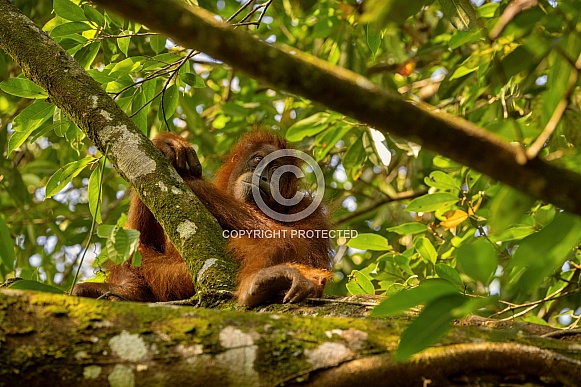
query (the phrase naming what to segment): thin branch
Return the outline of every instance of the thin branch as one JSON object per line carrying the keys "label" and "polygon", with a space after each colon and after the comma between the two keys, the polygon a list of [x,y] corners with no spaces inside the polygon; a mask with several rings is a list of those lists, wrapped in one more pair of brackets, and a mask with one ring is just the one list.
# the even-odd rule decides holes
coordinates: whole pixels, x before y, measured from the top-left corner
{"label": "thin branch", "polygon": [[[529,159],[535,158],[551,136],[559,123],[569,103],[569,100],[576,86],[579,74],[579,69],[581,69],[581,56],[580,54],[573,68],[569,77],[567,88],[562,98],[559,102],[546,126],[533,144],[526,149],[526,154]],[[568,58],[565,54],[564,58]]]}
{"label": "thin branch", "polygon": [[360,210],[355,211],[340,218],[334,221],[334,226],[342,224],[364,215],[370,212],[376,212],[378,208],[384,205],[392,202],[410,199],[421,196],[427,193],[427,190],[422,190],[414,191],[412,190],[399,193],[395,195],[386,197],[371,204]]}
{"label": "thin branch", "polygon": [[140,33],[121,35],[99,35],[99,36],[92,39],[93,41],[107,39],[112,39],[127,38],[145,36],[155,36],[160,34],[153,32],[147,32],[145,33]]}
{"label": "thin branch", "polygon": [[552,301],[580,292],[581,288],[578,288],[571,291],[566,292],[562,293],[562,289],[560,289],[547,296],[542,299],[518,305],[513,305],[506,308],[490,316],[491,317],[497,316],[509,312],[514,311],[518,309],[525,308],[524,310],[516,314],[510,316],[506,318],[497,321],[508,321],[521,316],[525,314],[534,309],[540,305],[546,302]]}

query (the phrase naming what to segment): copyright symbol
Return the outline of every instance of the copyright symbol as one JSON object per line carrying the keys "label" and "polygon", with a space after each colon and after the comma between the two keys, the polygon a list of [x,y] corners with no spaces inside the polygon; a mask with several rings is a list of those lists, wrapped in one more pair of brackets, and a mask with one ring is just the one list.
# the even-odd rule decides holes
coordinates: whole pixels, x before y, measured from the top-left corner
{"label": "copyright symbol", "polygon": [[[284,149],[273,152],[264,157],[258,164],[252,177],[252,194],[255,202],[261,211],[273,219],[283,222],[293,222],[301,220],[312,214],[319,206],[322,201],[325,188],[323,172],[316,161],[312,157],[305,153],[297,150]],[[312,201],[309,205],[298,213],[288,214],[277,212],[268,206],[261,195],[259,187],[259,182],[262,175],[267,166],[272,162],[279,158],[295,157],[300,159],[310,167],[315,174],[317,181],[317,188]],[[292,198],[286,198],[281,195],[280,184],[281,177],[286,173],[293,173],[297,179],[305,177],[304,171],[295,165],[290,165],[286,163],[273,172],[270,179],[270,191],[274,200],[279,204],[285,207],[292,207],[297,205],[304,199],[304,195],[297,191]]]}

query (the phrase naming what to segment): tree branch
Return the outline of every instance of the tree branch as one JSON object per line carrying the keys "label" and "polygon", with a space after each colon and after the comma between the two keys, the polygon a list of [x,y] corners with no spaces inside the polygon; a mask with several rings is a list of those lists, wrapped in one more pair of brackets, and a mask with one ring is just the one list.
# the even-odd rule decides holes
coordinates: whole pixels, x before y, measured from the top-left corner
{"label": "tree branch", "polygon": [[493,328],[467,322],[455,326],[441,345],[427,349],[404,363],[395,362],[393,354],[402,331],[410,321],[406,314],[386,319],[354,318],[367,315],[369,309],[362,304],[344,303],[341,307],[328,303],[315,307],[300,305],[271,305],[264,308],[265,313],[203,309],[172,305],[159,305],[155,308],[141,303],[102,302],[90,299],[75,299],[60,295],[0,289],[0,310],[4,315],[0,332],[0,385],[44,386],[165,385],[276,386],[357,386],[362,385],[417,386],[482,385],[483,380],[490,385],[554,385],[577,386],[581,377],[577,338],[569,336],[566,341],[537,337],[553,329],[533,324],[505,322],[503,326]]}
{"label": "tree branch", "polygon": [[165,231],[185,259],[199,294],[215,291],[233,289],[236,267],[232,262],[224,260],[224,240],[218,223],[191,191],[174,169],[168,164],[165,158],[141,132],[109,96],[70,55],[7,0],[0,0],[0,47],[18,63],[27,77],[47,91],[52,102],[66,113],[89,138],[102,153],[109,147],[108,157],[117,170],[134,188],[162,225]]}
{"label": "tree branch", "polygon": [[562,208],[581,215],[581,175],[549,164],[537,158],[528,161],[523,150],[504,141],[487,131],[463,119],[435,111],[432,107],[419,103],[408,103],[399,97],[381,88],[364,77],[287,46],[268,44],[247,33],[217,21],[214,14],[200,8],[196,8],[171,0],[160,0],[153,2],[144,2],[140,0],[93,0],[93,3],[101,5],[129,19],[137,21],[180,42],[184,46],[197,49],[240,70],[257,79],[323,104],[329,108],[360,120],[385,133],[389,132],[421,144],[426,148],[441,154],[481,172],[539,199],[551,202]]}

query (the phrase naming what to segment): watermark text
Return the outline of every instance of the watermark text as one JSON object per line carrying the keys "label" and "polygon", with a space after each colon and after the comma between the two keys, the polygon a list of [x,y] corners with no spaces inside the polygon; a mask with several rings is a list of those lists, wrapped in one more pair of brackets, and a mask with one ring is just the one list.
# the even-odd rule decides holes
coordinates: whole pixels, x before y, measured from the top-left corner
{"label": "watermark text", "polygon": [[274,238],[278,239],[285,238],[305,238],[309,239],[318,238],[326,239],[331,238],[333,239],[338,238],[355,238],[358,234],[357,230],[326,230],[310,229],[306,230],[296,229],[283,229],[279,230],[223,230],[223,238],[254,238],[267,239]]}

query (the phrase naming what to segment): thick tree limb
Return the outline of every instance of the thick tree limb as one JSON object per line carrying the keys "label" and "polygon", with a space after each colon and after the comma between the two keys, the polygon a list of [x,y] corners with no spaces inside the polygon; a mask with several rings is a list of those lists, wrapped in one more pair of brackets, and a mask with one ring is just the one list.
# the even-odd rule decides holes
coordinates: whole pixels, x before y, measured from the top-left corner
{"label": "thick tree limb", "polygon": [[424,104],[410,103],[384,90],[364,77],[284,45],[270,45],[243,31],[234,29],[224,23],[217,21],[214,15],[204,9],[191,7],[173,0],[158,0],[154,2],[146,2],[139,0],[91,0],[95,3],[117,12],[128,19],[140,22],[152,29],[167,35],[185,46],[202,51],[239,69],[251,76],[271,84],[275,87],[298,94],[366,123],[384,132],[389,132],[421,144],[426,148],[441,154],[492,177],[538,199],[547,201],[567,210],[581,215],[581,175],[549,164],[539,159],[527,160],[523,150],[500,139],[489,132],[463,119],[439,112]]}
{"label": "thick tree limb", "polygon": [[0,46],[19,64],[26,76],[47,91],[52,102],[66,113],[91,140],[103,154],[109,146],[108,157],[118,171],[137,191],[145,204],[150,208],[182,255],[194,277],[198,292],[232,290],[234,285],[235,267],[231,262],[224,260],[224,248],[225,244],[219,224],[195,196],[162,155],[107,94],[70,55],[7,0],[0,0]]}
{"label": "thick tree limb", "polygon": [[[485,329],[472,326],[457,326],[449,332],[442,345],[425,350],[404,364],[396,362],[393,356],[399,337],[410,320],[407,316],[379,319],[338,317],[339,312],[351,316],[363,314],[353,305],[314,307],[272,304],[259,313],[120,302],[113,303],[96,300],[1,289],[0,297],[0,386],[95,386],[170,385],[270,386],[283,385],[342,386],[421,386],[430,381],[429,386],[472,385],[554,385],[577,386],[581,376],[581,366],[578,342],[571,336],[568,341],[537,337],[516,323],[503,329]],[[277,313],[281,311],[295,311],[296,315]],[[551,328],[537,325],[540,330]]]}

